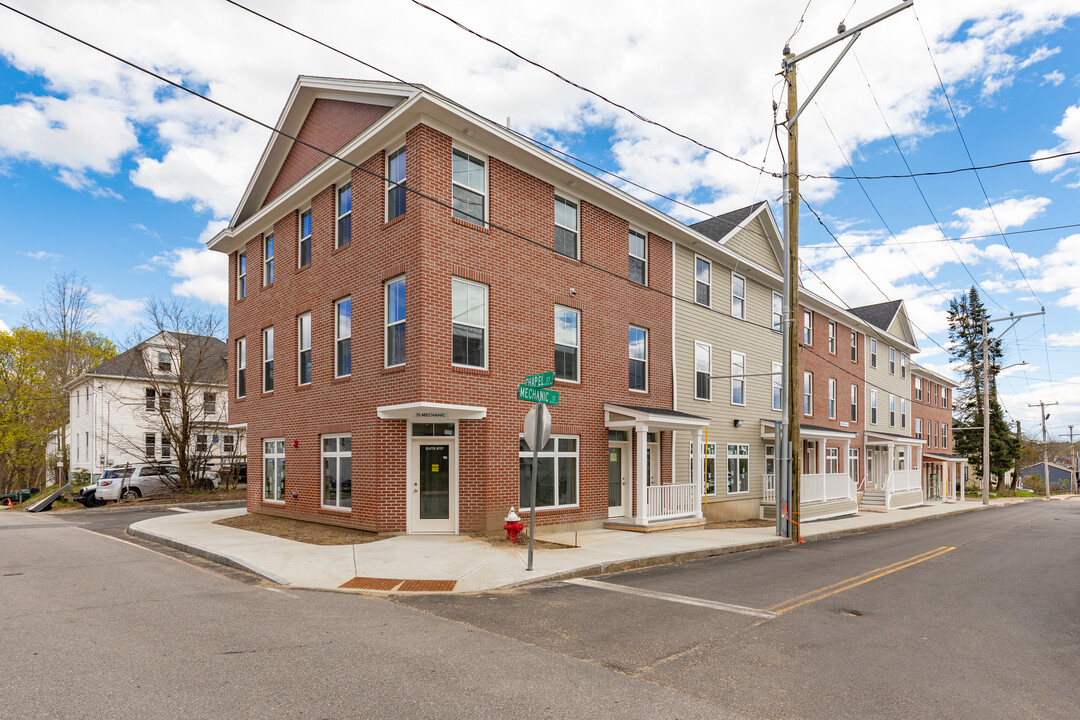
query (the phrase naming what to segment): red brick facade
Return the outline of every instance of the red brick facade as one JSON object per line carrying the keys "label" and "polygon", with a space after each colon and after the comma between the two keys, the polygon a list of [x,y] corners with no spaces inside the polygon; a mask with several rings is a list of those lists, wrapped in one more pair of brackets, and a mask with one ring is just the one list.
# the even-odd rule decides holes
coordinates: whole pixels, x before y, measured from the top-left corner
{"label": "red brick facade", "polygon": [[[555,304],[580,310],[580,382],[555,382],[561,401],[552,411],[553,433],[578,436],[578,502],[568,508],[538,512],[538,524],[599,521],[608,516],[608,432],[604,423],[604,402],[672,408],[671,300],[627,280],[627,220],[580,200],[580,262],[552,252],[555,186],[493,156],[487,157],[489,223],[521,236],[451,218],[453,138],[423,123],[406,135],[408,186],[431,199],[408,194],[406,214],[387,223],[385,182],[362,170],[342,168],[340,183],[352,182],[351,243],[335,249],[335,186],[326,186],[273,219],[275,276],[272,285],[262,285],[263,233],[247,239],[247,297],[237,300],[237,252],[230,254],[230,423],[247,423],[249,463],[248,509],[389,533],[407,531],[407,420],[380,420],[378,407],[418,402],[486,407],[485,419],[457,421],[459,530],[466,533],[500,526],[509,506],[518,507],[518,435],[529,404],[516,400],[517,384],[527,375],[553,369]],[[456,276],[488,287],[487,369],[452,365],[451,286]],[[320,435],[338,432],[351,433],[352,497],[348,511],[322,508]],[[406,282],[406,363],[385,368],[384,282],[403,275]],[[262,439],[285,438],[285,502],[263,500]],[[351,376],[334,378],[335,302],[351,297]],[[648,392],[628,390],[628,326],[648,329]],[[652,233],[648,236],[649,285],[669,292],[672,285],[671,243]],[[312,383],[298,387],[297,315],[311,312]],[[306,268],[296,269],[299,213],[312,208],[312,261]],[[261,392],[262,329],[274,326],[274,391]],[[312,160],[290,154],[269,195],[287,191]],[[246,397],[236,398],[236,339],[246,338]],[[670,433],[662,433],[661,478],[670,482]],[[374,175],[385,174],[387,146],[362,164]],[[304,131],[314,137],[323,131],[309,119]],[[483,148],[465,148],[481,157]]]}
{"label": "red brick facade", "polygon": [[[911,375],[912,418],[912,437],[921,437],[926,441],[925,450],[930,453],[948,455],[952,453],[952,414],[953,388],[943,384],[923,373],[917,368],[913,368]],[[942,431],[943,427],[947,428],[943,438]]]}

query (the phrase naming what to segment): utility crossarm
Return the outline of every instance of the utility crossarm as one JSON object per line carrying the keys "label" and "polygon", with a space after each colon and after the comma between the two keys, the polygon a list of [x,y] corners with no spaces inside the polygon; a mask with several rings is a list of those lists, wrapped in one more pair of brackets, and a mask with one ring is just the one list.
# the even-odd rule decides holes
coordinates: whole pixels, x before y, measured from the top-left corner
{"label": "utility crossarm", "polygon": [[785,69],[850,36],[859,34],[863,30],[895,14],[913,6],[913,0],[905,0],[898,5],[881,13],[876,16],[858,24],[849,29],[842,29],[836,36],[800,53],[794,55],[784,60]]}

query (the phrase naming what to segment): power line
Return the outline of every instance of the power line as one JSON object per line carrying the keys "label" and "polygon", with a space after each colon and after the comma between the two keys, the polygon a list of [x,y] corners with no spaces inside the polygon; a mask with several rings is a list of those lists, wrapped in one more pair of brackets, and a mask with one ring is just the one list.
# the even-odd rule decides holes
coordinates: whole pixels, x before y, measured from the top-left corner
{"label": "power line", "polygon": [[[904,241],[896,240],[894,244],[907,245],[917,245],[935,243],[986,239],[999,237],[1003,235],[1018,235],[1061,230],[1065,229],[1080,228],[1080,222],[1062,225],[1033,228],[1023,230],[1007,231],[1003,233],[995,233],[920,240],[914,240]],[[830,248],[834,246],[830,243],[823,243],[819,244],[800,244],[800,248]],[[854,247],[877,247],[878,245],[866,243]]]}
{"label": "power line", "polygon": [[915,177],[926,177],[947,175],[978,171],[1027,164],[1072,157],[1080,155],[1080,151],[1069,151],[1047,155],[1042,155],[1037,157],[1006,161],[982,165],[971,165],[963,167],[934,171],[925,171],[897,174],[861,175],[827,175],[808,173],[799,173],[799,179],[845,180],[881,180],[904,179]]}
{"label": "power line", "polygon": [[1042,304],[1019,263],[1005,235],[980,175],[974,165],[974,161],[967,142],[959,123],[952,103],[944,84],[943,80],[916,9],[912,7],[929,56],[934,69],[943,95],[945,99],[962,144],[985,200],[999,232],[1016,267],[1036,302]]}
{"label": "power line", "polygon": [[[736,162],[756,171],[767,172],[763,167],[757,167],[746,161],[731,155],[648,117],[585,86],[571,80],[552,69],[519,53],[511,48],[467,26],[450,16],[418,0],[410,0],[416,5],[443,18],[468,33],[501,49],[528,64],[553,76],[561,81],[578,89],[614,107],[621,109],[640,121],[664,130],[710,152],[715,153],[729,160]],[[782,174],[769,172],[772,177],[781,178]]]}

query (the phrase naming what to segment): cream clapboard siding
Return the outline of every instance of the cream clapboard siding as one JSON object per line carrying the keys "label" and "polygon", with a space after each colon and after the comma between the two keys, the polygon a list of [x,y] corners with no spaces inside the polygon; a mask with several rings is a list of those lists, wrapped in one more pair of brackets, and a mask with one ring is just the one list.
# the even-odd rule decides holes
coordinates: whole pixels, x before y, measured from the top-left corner
{"label": "cream clapboard siding", "polygon": [[[762,496],[766,444],[761,438],[761,421],[774,422],[780,414],[771,410],[771,377],[747,377],[746,406],[737,406],[730,403],[730,381],[725,379],[712,380],[712,401],[695,400],[695,341],[708,342],[712,347],[712,375],[728,375],[731,371],[731,350],[746,353],[746,373],[772,372],[772,362],[781,360],[782,335],[771,330],[771,306],[773,289],[763,284],[760,272],[740,272],[747,280],[747,317],[745,321],[731,317],[731,262],[726,265],[712,257],[712,311],[694,303],[695,252],[676,244],[674,269],[675,289],[673,342],[676,367],[676,401],[678,410],[710,419],[708,441],[716,444],[716,494],[708,499],[709,503],[752,500],[755,507],[752,516],[757,517],[756,506]],[[726,478],[726,447],[728,443],[749,444],[749,493],[728,495]],[[691,476],[690,453],[692,438],[688,433],[676,433],[674,441],[674,463],[677,482],[687,482]],[[749,246],[753,234],[746,231],[740,241]],[[736,418],[744,421],[741,428],[734,428]],[[759,241],[768,243],[762,233]]]}
{"label": "cream clapboard siding", "polygon": [[781,269],[775,253],[765,233],[760,214],[757,215],[743,228],[728,240],[725,247],[753,261],[775,273],[781,274]]}
{"label": "cream clapboard siding", "polygon": [[[900,364],[900,353],[903,352],[896,342],[882,333],[868,331],[864,339],[865,365],[866,380],[865,385],[865,429],[900,435],[910,435],[912,419],[910,376],[901,377]],[[870,402],[870,392],[875,389],[878,391],[878,415],[876,424],[871,423]],[[888,398],[890,393],[897,397],[896,416],[896,424],[890,428]],[[870,338],[877,338],[878,358],[876,368],[870,367]],[[904,398],[907,403],[907,427],[900,427],[900,413],[899,398]],[[889,374],[889,347],[894,347],[896,354],[896,374]],[[911,359],[909,355],[908,364],[908,374],[911,370]]]}

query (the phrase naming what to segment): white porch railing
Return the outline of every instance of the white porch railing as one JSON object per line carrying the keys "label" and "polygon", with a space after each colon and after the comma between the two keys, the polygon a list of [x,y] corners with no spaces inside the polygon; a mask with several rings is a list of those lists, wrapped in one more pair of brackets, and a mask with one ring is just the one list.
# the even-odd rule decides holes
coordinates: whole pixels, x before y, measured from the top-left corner
{"label": "white porch railing", "polygon": [[763,474],[763,501],[766,503],[776,503],[776,493],[775,474]]}
{"label": "white porch railing", "polygon": [[890,494],[912,490],[921,489],[921,473],[917,470],[894,470],[889,473],[887,484],[887,490]]}
{"label": "white porch railing", "polygon": [[693,483],[675,483],[671,484],[653,485],[647,488],[646,518],[650,521],[670,519],[697,514],[699,508],[695,507],[695,496]]}
{"label": "white porch railing", "polygon": [[850,498],[855,498],[854,483],[846,473],[818,473],[816,474],[803,474],[801,478],[802,489],[801,498],[803,502],[823,501]]}

